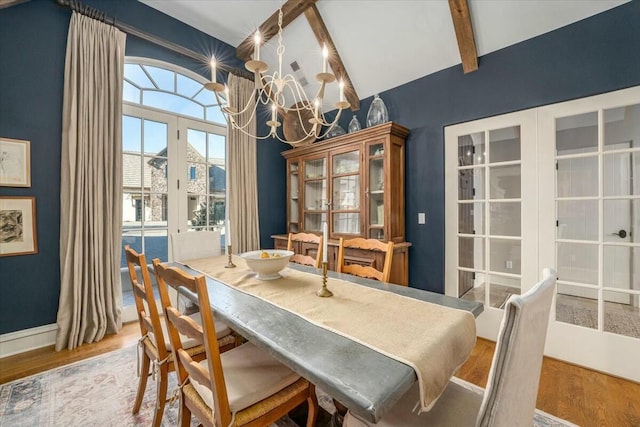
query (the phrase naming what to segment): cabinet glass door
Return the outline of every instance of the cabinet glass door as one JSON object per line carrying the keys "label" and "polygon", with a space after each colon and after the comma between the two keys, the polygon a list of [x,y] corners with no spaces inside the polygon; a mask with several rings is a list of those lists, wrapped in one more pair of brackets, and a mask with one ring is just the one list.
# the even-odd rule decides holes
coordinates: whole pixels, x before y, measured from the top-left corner
{"label": "cabinet glass door", "polygon": [[316,159],[312,159],[304,161],[304,227],[305,231],[309,231],[322,232],[322,225],[327,219],[327,161],[325,157]]}
{"label": "cabinet glass door", "polygon": [[300,231],[299,224],[299,172],[298,174],[299,166],[297,161],[290,163],[288,168],[289,180],[289,193],[290,197],[289,204],[289,232],[296,233]]}
{"label": "cabinet glass door", "polygon": [[369,219],[369,229],[367,235],[368,237],[383,240],[385,239],[384,226],[384,154],[384,145],[380,143],[378,144],[372,144],[368,146],[368,185],[369,209],[368,213]]}
{"label": "cabinet glass door", "polygon": [[360,151],[357,150],[338,154],[332,156],[332,229],[333,233],[338,234],[358,235],[361,234],[360,209]]}

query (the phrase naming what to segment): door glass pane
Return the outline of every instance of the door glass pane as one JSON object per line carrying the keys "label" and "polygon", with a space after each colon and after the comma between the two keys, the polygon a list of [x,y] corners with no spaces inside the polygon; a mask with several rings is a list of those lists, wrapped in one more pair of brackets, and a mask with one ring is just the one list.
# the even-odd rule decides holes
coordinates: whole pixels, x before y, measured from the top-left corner
{"label": "door glass pane", "polygon": [[322,232],[322,224],[327,221],[326,213],[305,213],[304,218],[304,229],[307,231],[311,231]]}
{"label": "door glass pane", "polygon": [[489,245],[490,247],[490,270],[497,272],[500,272],[514,274],[520,274],[521,270],[521,240],[490,239]]}
{"label": "door glass pane", "polygon": [[584,157],[558,160],[557,165],[557,197],[577,197],[598,196],[598,156]]}
{"label": "door glass pane", "polygon": [[369,147],[369,156],[380,156],[384,155],[384,148],[383,144],[370,144]]}
{"label": "door glass pane", "polygon": [[640,199],[608,199],[604,201],[604,234],[603,239],[605,242],[628,243],[640,243]]}
{"label": "door glass pane", "polygon": [[298,209],[299,207],[297,199],[292,199],[290,205],[290,221],[293,222],[298,222],[298,214],[299,216]]}
{"label": "door glass pane", "polygon": [[152,260],[158,257],[163,262],[168,262],[168,233],[166,229],[155,229],[152,227],[146,227],[144,239],[144,250],[147,260]]}
{"label": "door glass pane", "polygon": [[384,230],[381,228],[371,228],[369,234],[369,238],[381,240],[384,240]]}
{"label": "door glass pane", "polygon": [[125,191],[123,194],[122,215],[123,225],[123,234],[125,234],[126,230],[140,227],[140,223],[143,218],[143,213],[142,194],[139,192],[133,192]]}
{"label": "door glass pane", "polygon": [[459,207],[458,222],[458,232],[464,234],[479,234],[481,235],[485,233],[484,222],[484,203],[461,203],[457,206]]}
{"label": "door glass pane", "polygon": [[325,210],[327,201],[325,196],[326,192],[326,180],[317,180],[313,181],[305,181],[305,209],[310,210]]}
{"label": "door glass pane", "polygon": [[158,227],[167,228],[168,212],[167,193],[152,193],[145,198],[144,208],[145,210],[145,217],[147,233],[150,233],[150,230]]}
{"label": "door glass pane", "polygon": [[359,170],[360,159],[359,151],[352,151],[346,153],[335,155],[333,158],[333,164],[332,171],[334,175],[348,173],[357,173]]}
{"label": "door glass pane", "polygon": [[512,126],[506,128],[495,130],[489,132],[490,147],[489,154],[489,162],[494,163],[508,161],[513,161],[520,160],[521,156],[520,141],[520,126]]}
{"label": "door glass pane", "polygon": [[384,225],[384,207],[383,198],[382,194],[373,194],[370,198],[370,224],[380,226]]}
{"label": "door glass pane", "polygon": [[143,182],[148,191],[155,192],[168,192],[168,159],[165,157],[157,157],[145,156],[143,163]]}
{"label": "door glass pane", "polygon": [[123,152],[131,152],[140,153],[142,148],[142,120],[138,118],[124,115],[122,123],[123,128],[122,131]]}
{"label": "door glass pane", "polygon": [[335,213],[333,216],[334,221],[333,224],[333,232],[341,234],[360,234],[360,217],[359,213]]}
{"label": "door glass pane", "polygon": [[369,188],[371,193],[373,193],[384,190],[384,175],[383,158],[376,158],[370,160],[369,179]]}
{"label": "door glass pane", "polygon": [[490,199],[500,199],[521,198],[521,165],[509,165],[507,166],[496,166],[490,168]]}
{"label": "door glass pane", "polygon": [[466,166],[471,165],[484,164],[485,160],[485,132],[479,132],[469,135],[465,135],[458,137],[458,166]]}
{"label": "door glass pane", "polygon": [[490,203],[490,219],[489,223],[491,235],[510,236],[521,236],[521,206],[520,202],[509,202],[495,203]]}
{"label": "door glass pane", "polygon": [[220,164],[221,159],[224,166],[224,159],[226,159],[226,139],[225,135],[221,135],[212,133],[207,133],[208,141],[208,160],[213,163]]}
{"label": "door glass pane", "polygon": [[459,237],[458,242],[459,253],[458,258],[459,266],[462,267],[482,270],[484,267],[484,238]]}
{"label": "door glass pane", "polygon": [[321,159],[306,161],[304,165],[305,169],[305,179],[311,179],[324,178],[326,175],[326,171],[325,158]]}
{"label": "door glass pane", "polygon": [[636,295],[625,293],[608,291],[604,291],[604,331],[611,332],[635,338],[640,338],[640,295]]}
{"label": "door glass pane", "polygon": [[490,275],[489,296],[489,303],[491,307],[503,309],[507,301],[511,295],[520,295],[521,279],[495,275]]}
{"label": "door glass pane", "polygon": [[212,208],[207,203],[207,199],[206,195],[187,194],[187,214],[188,228],[193,228],[200,229],[208,225],[207,218],[207,211]]}
{"label": "door glass pane", "polygon": [[633,105],[606,110],[604,110],[604,150],[627,148],[636,148],[640,147],[640,104]]}
{"label": "door glass pane", "polygon": [[594,329],[598,329],[598,291],[595,289],[566,285],[557,283],[556,308],[556,321],[562,322]]}
{"label": "door glass pane", "polygon": [[166,123],[157,122],[148,120],[144,120],[143,147],[144,153],[147,154],[157,155],[166,157],[167,155],[166,149],[167,149],[168,128]]}
{"label": "door glass pane", "polygon": [[598,116],[597,111],[583,114],[556,119],[556,149],[557,155],[563,155],[576,154],[596,151],[598,146]]}
{"label": "door glass pane", "polygon": [[640,247],[614,246],[605,245],[603,254],[604,272],[604,286],[617,288],[627,290],[631,289],[640,290]]}
{"label": "door glass pane", "polygon": [[485,279],[486,275],[482,273],[465,271],[459,270],[458,274],[459,292],[459,297],[465,300],[476,301],[483,303],[485,302],[485,290],[486,286]]}
{"label": "door glass pane", "polygon": [[557,272],[560,280],[596,285],[598,282],[598,246],[594,244],[566,243],[557,243]]}
{"label": "door glass pane", "polygon": [[359,175],[352,175],[350,176],[345,176],[333,179],[333,208],[337,210],[350,210],[359,209],[360,198]]}
{"label": "door glass pane", "polygon": [[187,142],[192,148],[188,154],[187,161],[191,161],[195,160],[188,155],[190,154],[196,154],[200,156],[200,160],[204,160],[207,155],[207,137],[206,132],[189,128],[187,131]]}
{"label": "door glass pane", "polygon": [[599,218],[598,211],[598,200],[572,200],[570,201],[557,201],[557,218],[558,222],[557,229],[557,236],[559,239],[582,240],[587,240],[598,241],[598,222]]}
{"label": "door glass pane", "polygon": [[485,172],[484,168],[475,168],[471,169],[459,170],[458,174],[459,184],[459,192],[458,199],[463,200],[484,199],[485,191]]}
{"label": "door glass pane", "polygon": [[604,174],[604,196],[632,195],[640,195],[640,152],[626,153],[608,154],[603,156]]}

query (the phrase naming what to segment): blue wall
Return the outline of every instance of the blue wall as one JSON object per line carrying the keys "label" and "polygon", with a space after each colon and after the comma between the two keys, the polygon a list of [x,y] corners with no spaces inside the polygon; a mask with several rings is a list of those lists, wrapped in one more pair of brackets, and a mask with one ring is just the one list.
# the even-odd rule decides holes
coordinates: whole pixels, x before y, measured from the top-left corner
{"label": "blue wall", "polygon": [[[380,94],[389,109],[391,119],[412,129],[407,144],[407,169],[406,202],[407,240],[413,243],[410,253],[410,281],[412,286],[442,292],[444,272],[444,126],[503,113],[595,94],[640,84],[640,1],[635,1],[594,17],[480,58],[480,70],[465,76],[458,65]],[[35,0],[0,11],[0,136],[30,140],[32,145],[32,187],[25,189],[0,188],[1,195],[29,195],[37,198],[38,254],[0,258],[0,334],[55,322],[59,293],[59,201],[62,93],[66,39],[70,12],[55,5],[52,0]],[[217,57],[231,66],[241,65],[234,59],[234,49],[138,2],[96,0],[87,2],[128,23],[202,53],[215,52]],[[272,247],[271,235],[285,232],[285,161],[279,153],[288,147],[284,144],[264,141],[258,143],[258,177],[261,241],[262,247]],[[127,40],[127,55],[149,57],[171,62],[207,76],[206,66],[130,36]],[[363,124],[371,99],[363,100],[358,117]],[[427,225],[417,226],[417,212],[427,212]],[[346,114],[341,124],[345,129],[352,114]]]}

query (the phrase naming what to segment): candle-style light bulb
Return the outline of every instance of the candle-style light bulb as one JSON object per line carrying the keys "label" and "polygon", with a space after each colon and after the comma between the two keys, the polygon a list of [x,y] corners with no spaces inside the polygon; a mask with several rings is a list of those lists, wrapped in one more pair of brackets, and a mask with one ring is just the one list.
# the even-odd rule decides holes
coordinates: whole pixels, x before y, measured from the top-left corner
{"label": "candle-style light bulb", "polygon": [[275,103],[272,103],[271,107],[272,113],[271,119],[274,123],[276,120],[276,107]]}
{"label": "candle-style light bulb", "polygon": [[257,61],[261,60],[260,59],[260,50],[261,36],[259,30],[256,30],[254,37],[255,49],[254,47],[255,53],[254,59]]}
{"label": "candle-style light bulb", "polygon": [[327,222],[323,222],[323,243],[322,252],[323,250],[322,258],[322,262],[325,263],[327,262],[328,242],[328,226]]}
{"label": "candle-style light bulb", "polygon": [[340,99],[339,97],[340,102],[343,102],[345,100],[344,89],[344,82],[342,78],[339,83],[340,93]]}
{"label": "candle-style light bulb", "polygon": [[314,101],[314,108],[315,106],[314,113],[314,118],[318,118],[319,102],[318,98],[317,97]]}
{"label": "candle-style light bulb", "polygon": [[211,69],[211,80],[214,84],[215,83],[217,82],[216,69],[216,62],[215,57],[212,57],[210,61]]}
{"label": "candle-style light bulb", "polygon": [[227,224],[225,232],[226,236],[226,242],[227,246],[231,246],[231,235],[230,220],[227,220]]}
{"label": "candle-style light bulb", "polygon": [[323,59],[323,73],[326,73],[327,71],[328,54],[328,50],[326,44],[324,44],[323,47],[322,51]]}

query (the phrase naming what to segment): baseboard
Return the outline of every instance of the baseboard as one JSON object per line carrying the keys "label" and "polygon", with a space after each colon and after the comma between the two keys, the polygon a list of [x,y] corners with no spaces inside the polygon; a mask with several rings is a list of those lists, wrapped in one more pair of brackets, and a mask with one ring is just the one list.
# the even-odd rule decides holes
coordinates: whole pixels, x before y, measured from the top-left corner
{"label": "baseboard", "polygon": [[57,324],[50,324],[0,335],[0,358],[2,358],[55,344],[56,333],[58,329]]}

